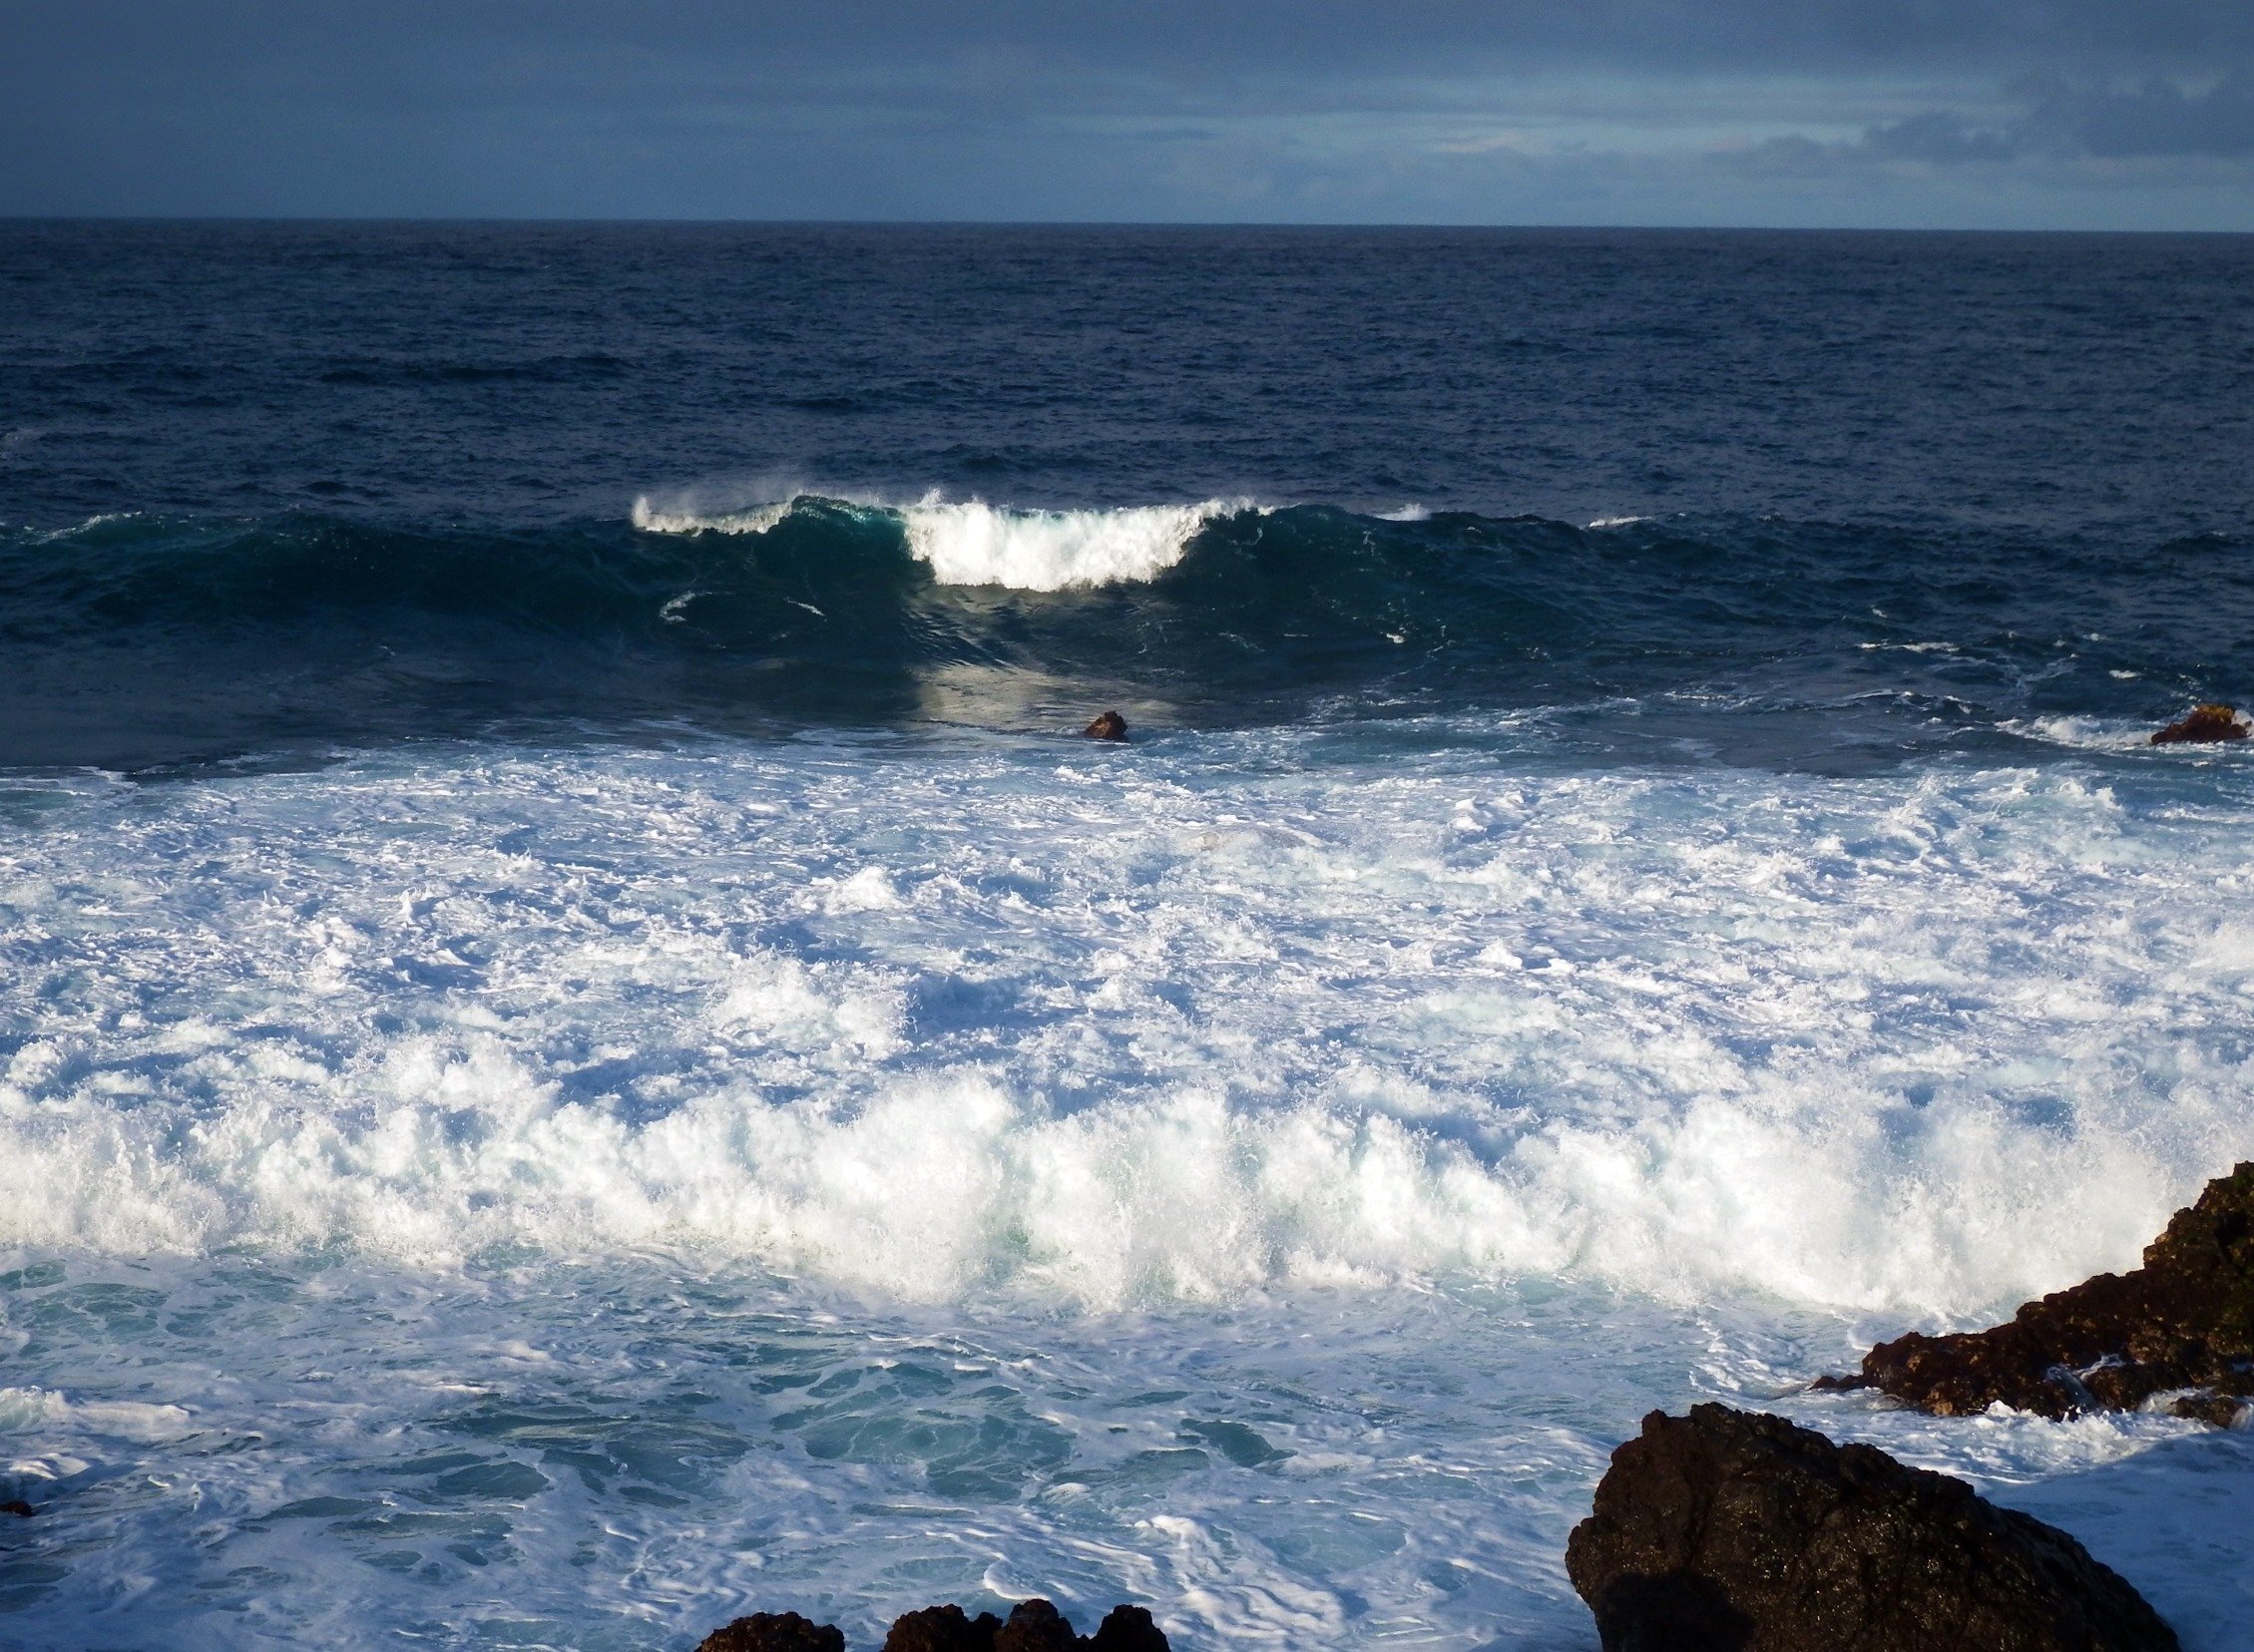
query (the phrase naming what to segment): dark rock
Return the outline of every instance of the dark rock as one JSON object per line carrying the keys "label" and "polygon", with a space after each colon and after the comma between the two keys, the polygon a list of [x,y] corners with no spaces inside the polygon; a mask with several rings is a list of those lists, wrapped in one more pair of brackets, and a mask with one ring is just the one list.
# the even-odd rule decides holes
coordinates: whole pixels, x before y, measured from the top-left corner
{"label": "dark rock", "polygon": [[1038,1597],[1020,1601],[993,1640],[995,1652],[1075,1652],[1080,1639],[1069,1622],[1050,1601]]}
{"label": "dark rock", "polygon": [[1171,1652],[1166,1636],[1157,1627],[1148,1611],[1140,1607],[1122,1604],[1113,1609],[1085,1644],[1095,1652]]}
{"label": "dark rock", "polygon": [[697,1652],[844,1652],[843,1634],[836,1626],[816,1624],[797,1613],[766,1614],[760,1613],[736,1619],[710,1635],[698,1645]]}
{"label": "dark rock", "polygon": [[883,1652],[992,1652],[1002,1622],[991,1613],[983,1613],[975,1620],[968,1618],[959,1605],[951,1603],[906,1613],[893,1623],[885,1641]]}
{"label": "dark rock", "polygon": [[[884,1643],[884,1652],[1169,1652],[1168,1641],[1142,1607],[1117,1605],[1092,1637],[1080,1637],[1053,1602],[1035,1597],[1018,1603],[1006,1622],[987,1612],[970,1619],[959,1605],[950,1603],[907,1613],[894,1621]],[[696,1652],[844,1652],[843,1636],[835,1626],[817,1625],[794,1613],[741,1617],[706,1638]]]}
{"label": "dark rock", "polygon": [[20,1499],[13,1499],[0,1503],[0,1514],[4,1514],[28,1518],[34,1516],[37,1512],[33,1505]]}
{"label": "dark rock", "polygon": [[2165,1403],[2164,1409],[2168,1415],[2209,1424],[2219,1428],[2234,1427],[2245,1409],[2245,1402],[2235,1398],[2207,1393],[2193,1393],[2177,1397]]}
{"label": "dark rock", "polygon": [[1595,1493],[1593,1513],[1572,1532],[1566,1561],[1573,1585],[1593,1610],[1605,1652],[2176,1652],[2176,1637],[2132,1588],[2062,1531],[1986,1501],[1960,1480],[1907,1466],[1867,1445],[1840,1446],[1780,1419],[1702,1403],[1681,1419],[1652,1413],[1638,1438],[1620,1446]]}
{"label": "dark rock", "polygon": [[1089,724],[1083,732],[1089,738],[1108,741],[1124,742],[1128,739],[1127,723],[1118,710],[1108,710]]}
{"label": "dark rock", "polygon": [[2171,1403],[2173,1414],[2227,1422],[2236,1417],[2236,1399],[2254,1396],[2254,1162],[2212,1182],[2143,1253],[2143,1267],[2124,1275],[2104,1274],[2021,1307],[2012,1321],[1985,1331],[1941,1336],[1912,1333],[1874,1348],[1863,1360],[1860,1377],[1820,1381],[1824,1388],[1874,1387],[1923,1411],[1945,1416],[1978,1414],[1995,1403],[2056,1419],[2093,1409],[2126,1410],[2173,1391],[2199,1391]]}
{"label": "dark rock", "polygon": [[2248,737],[2252,723],[2242,718],[2235,706],[2219,703],[2204,703],[2196,706],[2190,713],[2153,734],[2149,743],[2213,742],[2241,740]]}

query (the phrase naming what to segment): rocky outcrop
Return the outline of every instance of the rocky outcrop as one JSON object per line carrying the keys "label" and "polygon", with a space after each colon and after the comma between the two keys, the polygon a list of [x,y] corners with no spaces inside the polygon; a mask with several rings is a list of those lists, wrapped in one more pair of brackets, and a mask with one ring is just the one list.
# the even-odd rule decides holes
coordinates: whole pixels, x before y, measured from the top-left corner
{"label": "rocky outcrop", "polygon": [[842,1632],[833,1625],[819,1625],[795,1612],[776,1614],[759,1613],[737,1619],[703,1639],[696,1652],[845,1652]]}
{"label": "rocky outcrop", "polygon": [[1002,1621],[989,1612],[970,1620],[958,1605],[951,1603],[906,1613],[894,1622],[884,1643],[884,1652],[992,1652]]}
{"label": "rocky outcrop", "polygon": [[33,1505],[20,1499],[11,1499],[0,1503],[0,1513],[25,1518],[33,1517],[37,1512]]}
{"label": "rocky outcrop", "polygon": [[1093,720],[1083,731],[1085,736],[1097,740],[1124,742],[1128,739],[1127,723],[1118,710],[1108,710]]}
{"label": "rocky outcrop", "polygon": [[1841,1446],[1781,1419],[1704,1403],[1680,1419],[1653,1412],[1636,1438],[1617,1448],[1595,1494],[1593,1512],[1572,1532],[1566,1561],[1573,1584],[1594,1613],[1605,1652],[2176,1652],[2176,1637],[2132,1588],[2061,1531],[1984,1500],[1961,1480],[1907,1466],[1867,1445]]}
{"label": "rocky outcrop", "polygon": [[[884,1652],[1170,1652],[1167,1640],[1143,1607],[1117,1605],[1092,1635],[1082,1638],[1053,1603],[1036,1597],[1019,1603],[1006,1621],[986,1612],[973,1619],[953,1602],[912,1611],[895,1620],[884,1643]],[[795,1613],[753,1615],[735,1620],[702,1641],[696,1652],[844,1652],[843,1634],[835,1626],[817,1625]]]}
{"label": "rocky outcrop", "polygon": [[2254,1396],[2254,1162],[2210,1183],[2143,1253],[2143,1266],[2125,1275],[2103,1274],[2021,1307],[2010,1322],[1984,1331],[1941,1336],[1911,1333],[1870,1350],[1857,1377],[1822,1379],[1819,1388],[1876,1388],[1916,1408],[1939,1415],[1971,1415],[1995,1403],[2056,1419],[2095,1409],[2126,1410],[2148,1405],[2200,1420],[2227,1425],[2241,1414],[2241,1399]]}
{"label": "rocky outcrop", "polygon": [[2254,720],[2245,716],[2231,705],[2219,703],[2201,703],[2185,716],[2154,733],[2149,740],[2153,744],[2232,741],[2245,739],[2254,728]]}

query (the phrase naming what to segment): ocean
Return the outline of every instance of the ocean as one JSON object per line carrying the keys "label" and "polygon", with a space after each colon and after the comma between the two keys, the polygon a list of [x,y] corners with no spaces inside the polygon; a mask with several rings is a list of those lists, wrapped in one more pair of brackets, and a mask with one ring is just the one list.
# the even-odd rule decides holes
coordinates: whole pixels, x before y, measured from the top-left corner
{"label": "ocean", "polygon": [[[1716,1398],[1877,1445],[2069,1529],[2206,1652],[2240,1648],[2254,1592],[2254,1437],[2160,1417],[1932,1419],[1804,1386],[1900,1331],[1987,1325],[2029,1296],[2119,1267],[2254,1139],[2254,750],[2145,743],[2195,700],[2254,698],[2254,236],[15,221],[0,225],[0,1484],[41,1511],[0,1525],[0,1645],[26,1652],[274,1647],[685,1649],[739,1612],[800,1610],[870,1647],[900,1611],[1049,1595],[1086,1629],[1117,1600],[1147,1604],[1180,1647],[1594,1649],[1562,1555],[1608,1455],[1644,1413]],[[1077,733],[1117,707],[1127,745]]]}

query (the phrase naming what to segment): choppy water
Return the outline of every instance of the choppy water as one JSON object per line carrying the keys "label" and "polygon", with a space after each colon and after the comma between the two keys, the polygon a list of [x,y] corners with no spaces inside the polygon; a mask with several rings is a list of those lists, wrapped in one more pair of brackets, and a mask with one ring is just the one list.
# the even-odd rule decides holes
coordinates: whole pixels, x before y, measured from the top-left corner
{"label": "choppy water", "polygon": [[[2204,1179],[2254,1151],[2249,759],[2141,741],[2189,698],[2246,694],[2254,245],[2209,239],[10,225],[1,231],[0,639],[0,1489],[45,1509],[0,1531],[0,1645],[676,1647],[748,1608],[806,1609],[863,1638],[928,1599],[1147,1600],[1183,1645],[1593,1647],[1561,1555],[1609,1449],[1647,1409],[1718,1395],[1956,1471],[2077,1533],[2205,1649],[2229,1648],[2254,1588],[2244,1504],[2254,1442],[2163,1419],[1924,1421],[1796,1387],[1907,1325],[1967,1325],[2135,1253]],[[1068,737],[1108,703],[1138,726],[1124,750]]]}

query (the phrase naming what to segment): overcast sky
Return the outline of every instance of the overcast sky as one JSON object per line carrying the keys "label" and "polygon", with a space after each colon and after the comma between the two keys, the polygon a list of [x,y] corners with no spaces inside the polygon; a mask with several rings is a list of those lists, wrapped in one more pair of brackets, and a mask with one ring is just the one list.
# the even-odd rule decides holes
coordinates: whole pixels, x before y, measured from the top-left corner
{"label": "overcast sky", "polygon": [[2254,228],[2254,0],[0,0],[0,213],[742,217]]}

